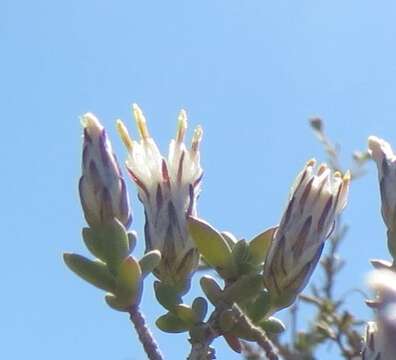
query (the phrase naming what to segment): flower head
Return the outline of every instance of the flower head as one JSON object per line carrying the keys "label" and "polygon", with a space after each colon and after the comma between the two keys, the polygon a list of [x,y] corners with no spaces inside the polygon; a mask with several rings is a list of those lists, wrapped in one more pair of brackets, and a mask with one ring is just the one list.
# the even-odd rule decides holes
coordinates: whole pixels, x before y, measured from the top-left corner
{"label": "flower head", "polygon": [[298,175],[287,206],[279,226],[275,233],[264,267],[265,284],[272,295],[277,308],[289,306],[298,294],[306,285],[320,257],[325,241],[331,233],[336,219],[346,205],[348,191],[350,179],[349,173],[343,176],[338,172],[333,173],[324,163],[315,170],[315,161],[311,160],[306,165],[302,172]]}
{"label": "flower head", "polygon": [[384,140],[374,136],[370,136],[368,140],[368,146],[370,154],[377,164],[379,181],[380,185],[381,201],[382,205],[381,206],[382,215],[385,223],[389,230],[396,231],[396,156],[389,143]]}
{"label": "flower head", "polygon": [[393,271],[387,270],[375,270],[369,275],[368,282],[370,287],[375,291],[377,295],[374,307],[376,311],[376,321],[371,321],[367,324],[362,355],[362,360],[389,359],[394,359],[396,352],[396,344],[394,340],[396,336],[396,275]]}
{"label": "flower head", "polygon": [[200,163],[199,145],[202,137],[202,129],[198,127],[194,133],[191,148],[187,149],[184,143],[184,138],[187,127],[186,113],[183,109],[179,115],[176,136],[171,140],[167,160],[162,156],[156,144],[149,133],[143,113],[138,106],[134,104],[133,111],[141,138],[139,142],[131,139],[123,123],[118,121],[118,130],[128,151],[128,156],[126,162],[127,169],[131,177],[137,186],[139,197],[144,206],[146,219],[145,229],[146,251],[157,249],[161,251],[162,259],[160,264],[155,273],[162,280],[175,283],[188,279],[198,264],[199,255],[188,232],[186,220],[189,215],[195,216],[197,212],[196,207],[203,172]]}
{"label": "flower head", "polygon": [[126,186],[123,178],[116,158],[112,150],[111,144],[108,139],[104,128],[93,114],[87,112],[82,119],[82,123],[84,130],[83,141],[82,174],[79,184],[79,190],[81,202],[86,220],[91,227],[95,227],[106,224],[116,218],[127,228],[132,223],[132,218]]}

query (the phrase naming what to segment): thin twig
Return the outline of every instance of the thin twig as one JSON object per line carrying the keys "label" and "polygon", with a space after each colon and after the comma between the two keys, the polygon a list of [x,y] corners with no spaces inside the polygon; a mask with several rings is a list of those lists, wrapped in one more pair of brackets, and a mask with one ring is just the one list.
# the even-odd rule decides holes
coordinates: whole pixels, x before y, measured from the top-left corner
{"label": "thin twig", "polygon": [[264,350],[266,357],[270,360],[279,360],[278,351],[274,345],[263,330],[255,326],[251,321],[242,311],[235,303],[234,310],[238,317],[238,321],[245,327],[249,329],[250,333],[258,345]]}
{"label": "thin twig", "polygon": [[162,360],[164,359],[156,342],[151,332],[147,326],[144,318],[142,314],[139,309],[138,305],[132,305],[129,309],[130,318],[137,332],[139,339],[142,344],[147,355],[149,360]]}

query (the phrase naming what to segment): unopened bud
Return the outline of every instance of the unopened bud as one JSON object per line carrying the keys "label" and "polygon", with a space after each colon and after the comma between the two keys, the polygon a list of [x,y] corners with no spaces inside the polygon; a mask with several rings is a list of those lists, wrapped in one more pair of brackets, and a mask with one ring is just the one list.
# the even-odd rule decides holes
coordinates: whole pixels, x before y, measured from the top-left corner
{"label": "unopened bud", "polygon": [[93,114],[88,113],[83,116],[82,121],[84,129],[84,134],[82,164],[82,174],[79,184],[79,189],[81,202],[86,220],[91,227],[95,227],[107,224],[117,218],[127,229],[131,223],[132,218],[126,186],[117,161],[112,149],[110,141],[108,139],[104,128]]}

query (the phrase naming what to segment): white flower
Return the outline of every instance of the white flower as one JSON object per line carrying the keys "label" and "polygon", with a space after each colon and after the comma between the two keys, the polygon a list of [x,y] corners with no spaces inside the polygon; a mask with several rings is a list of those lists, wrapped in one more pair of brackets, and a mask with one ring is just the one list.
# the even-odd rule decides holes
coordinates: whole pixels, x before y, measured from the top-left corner
{"label": "white flower", "polygon": [[133,108],[134,114],[141,138],[140,142],[131,140],[123,123],[118,121],[118,130],[128,150],[128,157],[126,163],[128,171],[138,188],[139,197],[145,208],[146,223],[145,228],[146,251],[157,249],[161,251],[162,259],[156,273],[160,279],[170,281],[175,283],[187,279],[196,268],[198,264],[199,255],[187,230],[186,218],[191,215],[196,216],[196,204],[203,172],[200,163],[199,145],[202,137],[202,130],[198,127],[194,133],[191,148],[187,149],[184,143],[184,137],[187,127],[186,113],[182,110],[179,116],[176,137],[170,141],[168,159],[164,158],[149,133],[144,116],[139,107],[135,104]]}
{"label": "white flower", "polygon": [[376,321],[367,323],[366,332],[364,342],[364,347],[362,353],[362,360],[393,360],[396,356],[396,344],[395,340],[396,336],[396,275],[393,271],[387,270],[375,270],[370,275],[368,279],[369,286],[376,292],[377,296],[375,303],[376,316]]}
{"label": "white flower", "polygon": [[93,114],[87,112],[82,119],[82,124],[84,128],[84,137],[82,163],[82,177],[80,178],[79,187],[80,197],[85,217],[89,225],[93,227],[106,224],[116,218],[128,229],[132,219],[128,196],[125,183],[120,170],[119,166],[104,128]]}
{"label": "white flower", "polygon": [[315,161],[311,160],[306,165],[302,172],[298,175],[287,206],[279,226],[275,233],[264,267],[265,284],[274,300],[278,308],[289,306],[306,285],[320,257],[325,241],[331,233],[336,219],[346,205],[348,191],[350,179],[349,173],[342,177],[339,172],[333,173],[326,165],[322,164],[315,171]]}
{"label": "white flower", "polygon": [[374,136],[370,136],[368,140],[368,146],[370,154],[377,164],[382,206],[382,215],[385,223],[389,230],[396,231],[396,157],[389,143],[384,140]]}

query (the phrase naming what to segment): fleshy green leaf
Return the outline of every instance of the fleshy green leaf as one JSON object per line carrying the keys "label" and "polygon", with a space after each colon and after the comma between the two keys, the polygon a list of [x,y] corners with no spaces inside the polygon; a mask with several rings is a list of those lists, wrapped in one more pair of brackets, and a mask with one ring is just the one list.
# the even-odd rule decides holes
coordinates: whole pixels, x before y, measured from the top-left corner
{"label": "fleshy green leaf", "polygon": [[232,250],[232,255],[237,266],[243,265],[248,262],[250,258],[250,254],[247,242],[245,242],[247,241],[242,239],[237,242]]}
{"label": "fleshy green leaf", "polygon": [[159,329],[165,332],[172,333],[179,333],[184,332],[189,330],[190,326],[178,317],[175,315],[171,313],[167,313],[156,320],[156,324]]}
{"label": "fleshy green leaf", "polygon": [[229,287],[223,291],[223,299],[230,303],[244,301],[257,295],[263,288],[263,280],[262,275],[258,274],[251,275],[244,275]]}
{"label": "fleshy green leaf", "polygon": [[139,264],[144,277],[150,273],[157,267],[161,260],[161,254],[159,250],[153,250],[148,252],[139,260]]}
{"label": "fleshy green leaf", "polygon": [[269,317],[269,318],[260,322],[259,326],[264,330],[267,332],[274,334],[278,334],[284,332],[286,328],[282,321],[280,319],[273,317]]}
{"label": "fleshy green leaf", "polygon": [[131,304],[126,304],[121,302],[115,295],[111,294],[107,294],[105,297],[105,300],[106,302],[112,309],[123,312],[127,312],[128,310],[128,306]]}
{"label": "fleshy green leaf", "polygon": [[249,316],[253,322],[257,322],[263,318],[268,312],[271,306],[270,299],[270,295],[267,290],[262,290],[259,294],[255,300],[248,308]]}
{"label": "fleshy green leaf", "polygon": [[174,311],[177,316],[187,324],[191,326],[198,322],[198,320],[194,312],[191,307],[190,307],[186,304],[179,304],[175,306]]}
{"label": "fleshy green leaf", "polygon": [[258,265],[264,262],[271,244],[273,236],[277,228],[278,227],[274,227],[269,229],[258,235],[251,240],[249,244],[250,258],[250,262],[255,265]]}
{"label": "fleshy green leaf", "polygon": [[114,218],[112,223],[102,228],[102,242],[105,261],[109,268],[110,272],[116,275],[119,267],[125,258],[129,253],[129,242],[128,235],[124,226],[118,219]]}
{"label": "fleshy green leaf", "polygon": [[131,231],[127,233],[128,239],[128,247],[129,249],[128,254],[131,254],[135,248],[137,239],[137,236],[135,231]]}
{"label": "fleshy green leaf", "polygon": [[136,298],[140,295],[141,279],[141,270],[138,262],[132,257],[127,257],[122,263],[119,269],[118,274],[116,280],[117,286],[116,291],[116,295],[119,300],[122,304],[130,305],[135,302]]}
{"label": "fleshy green leaf", "polygon": [[102,237],[92,229],[87,227],[85,227],[82,231],[82,236],[85,244],[88,249],[94,256],[103,261],[105,261],[105,257],[103,252],[102,241]]}
{"label": "fleshy green leaf", "polygon": [[86,258],[80,255],[76,254],[71,254],[65,253],[63,257],[66,264],[71,270],[79,276],[86,281],[99,288],[108,291],[114,291],[116,286],[114,277],[110,273],[104,263],[98,260],[93,261]]}
{"label": "fleshy green leaf", "polygon": [[222,231],[221,233],[222,237],[226,240],[231,249],[233,249],[233,248],[238,241],[238,239],[230,232],[226,231]]}
{"label": "fleshy green leaf", "polygon": [[155,293],[157,299],[160,304],[165,308],[170,311],[173,311],[175,306],[181,303],[182,303],[182,299],[180,295],[175,288],[169,285],[163,283],[159,281],[155,281],[154,285]]}
{"label": "fleshy green leaf", "polygon": [[200,279],[200,284],[202,289],[209,300],[213,305],[216,305],[222,298],[222,291],[220,287],[214,278],[208,275],[204,276]]}
{"label": "fleshy green leaf", "polygon": [[201,297],[196,297],[198,298],[195,298],[192,304],[192,310],[193,310],[198,322],[203,322],[207,313],[208,308],[208,304],[205,298]]}
{"label": "fleshy green leaf", "polygon": [[228,269],[232,263],[231,249],[227,242],[220,233],[207,223],[199,219],[191,217],[188,221],[188,227],[195,244],[207,263],[217,269]]}

